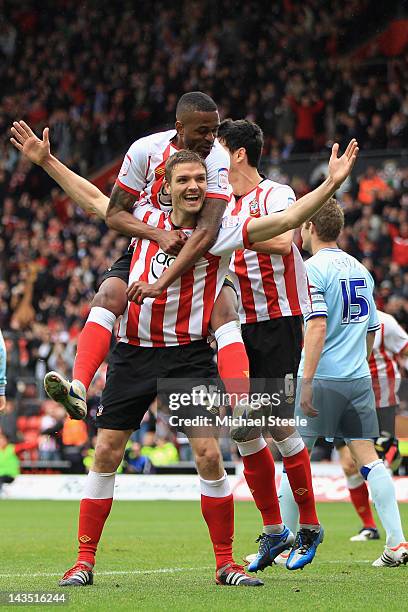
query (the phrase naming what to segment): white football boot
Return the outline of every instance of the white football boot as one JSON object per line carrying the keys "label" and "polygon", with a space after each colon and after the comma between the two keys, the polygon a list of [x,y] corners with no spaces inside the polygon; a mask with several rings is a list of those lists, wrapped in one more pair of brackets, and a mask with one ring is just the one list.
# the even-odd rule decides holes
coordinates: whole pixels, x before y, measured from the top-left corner
{"label": "white football boot", "polygon": [[82,382],[78,380],[74,380],[70,382],[61,375],[54,371],[47,373],[44,379],[44,387],[46,392],[49,397],[63,406],[72,419],[79,420],[84,420],[87,414],[86,390]]}

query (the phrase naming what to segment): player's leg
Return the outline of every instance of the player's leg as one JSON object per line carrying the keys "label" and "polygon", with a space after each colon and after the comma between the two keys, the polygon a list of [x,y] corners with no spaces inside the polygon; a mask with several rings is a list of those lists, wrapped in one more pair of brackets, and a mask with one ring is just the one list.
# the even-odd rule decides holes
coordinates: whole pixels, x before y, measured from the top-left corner
{"label": "player's leg", "polygon": [[112,503],[116,470],[122,459],[127,441],[132,431],[139,429],[141,420],[156,395],[157,362],[156,357],[156,349],[147,349],[118,342],[110,356],[107,379],[96,418],[98,433],[93,465],[87,477],[84,495],[80,505],[79,525],[78,532],[79,550],[77,562],[64,576],[59,585],[64,586],[84,586],[92,583],[92,570],[95,560],[96,551],[103,528],[109,514]]}
{"label": "player's leg", "polygon": [[125,447],[132,430],[121,431],[105,429],[99,429],[98,433],[93,465],[87,476],[83,496],[80,503],[78,530],[78,537],[79,549],[76,563],[64,575],[58,585],[63,586],[85,586],[93,583],[93,570],[96,552],[103,529],[110,512],[112,504],[116,471],[122,459]]}
{"label": "player's leg", "polygon": [[377,415],[380,435],[375,442],[375,448],[379,457],[384,460],[385,465],[391,469],[394,473],[399,468],[402,459],[398,447],[398,441],[395,437],[395,427],[396,405],[381,407],[377,409]]}
{"label": "player's leg", "polygon": [[374,566],[394,566],[404,563],[408,563],[408,548],[403,531],[393,482],[391,476],[384,465],[383,461],[379,459],[372,440],[348,440],[348,444],[352,454],[363,476],[367,481],[370,488],[373,501],[382,524],[386,533],[386,547],[381,557],[374,562]]}
{"label": "player's leg", "polygon": [[211,317],[211,324],[217,343],[217,362],[219,374],[224,384],[226,390],[232,398],[248,397],[249,391],[249,363],[241,333],[241,328],[237,311],[238,305],[238,298],[232,282],[227,278],[219,295],[214,305]]}
{"label": "player's leg", "polygon": [[340,461],[347,483],[352,503],[362,522],[362,527],[357,535],[351,537],[349,541],[365,541],[379,539],[379,535],[372,512],[370,505],[368,487],[356,464],[346,443],[342,440],[335,443],[335,446],[339,454]]}
{"label": "player's leg", "polygon": [[275,558],[285,550],[289,550],[294,541],[294,535],[283,523],[281,516],[275,481],[275,465],[271,452],[264,439],[261,435],[252,440],[238,440],[232,429],[232,434],[237,444],[244,466],[244,475],[257,507],[262,517],[263,526],[262,531],[257,540],[259,544],[258,552],[248,565],[248,571],[261,571],[273,564]]}
{"label": "player's leg", "polygon": [[105,272],[101,285],[91,304],[91,309],[84,327],[78,339],[77,352],[74,365],[72,383],[57,372],[50,372],[45,376],[44,383],[45,389],[49,397],[62,404],[72,418],[77,419],[85,418],[87,412],[86,399],[86,392],[96,372],[109,353],[113,329],[116,319],[124,312],[127,302],[126,292],[131,256],[129,251],[116,261],[110,269]]}
{"label": "player's leg", "polygon": [[259,580],[247,575],[241,566],[234,563],[232,547],[234,532],[234,504],[231,490],[227,475],[224,469],[219,445],[216,439],[212,437],[198,438],[191,431],[187,433],[193,451],[200,480],[201,498],[201,508],[204,519],[207,524],[214,551],[216,562],[216,580],[217,584],[232,586],[260,586],[264,584]]}

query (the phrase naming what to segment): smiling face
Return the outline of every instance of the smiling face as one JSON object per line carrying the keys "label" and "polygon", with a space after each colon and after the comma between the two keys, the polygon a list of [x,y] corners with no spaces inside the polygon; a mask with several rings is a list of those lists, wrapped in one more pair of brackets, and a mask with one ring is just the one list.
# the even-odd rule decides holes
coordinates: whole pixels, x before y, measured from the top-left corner
{"label": "smiling face", "polygon": [[181,120],[177,120],[175,126],[181,142],[181,146],[188,150],[196,152],[204,159],[209,155],[214,144],[220,122],[218,111],[207,112],[193,111],[183,113]]}
{"label": "smiling face", "polygon": [[169,183],[167,183],[166,187],[171,195],[173,211],[173,218],[176,225],[183,226],[190,225],[195,227],[195,219],[202,207],[205,198],[207,187],[207,177],[205,168],[200,162],[187,162],[179,163],[173,167]]}

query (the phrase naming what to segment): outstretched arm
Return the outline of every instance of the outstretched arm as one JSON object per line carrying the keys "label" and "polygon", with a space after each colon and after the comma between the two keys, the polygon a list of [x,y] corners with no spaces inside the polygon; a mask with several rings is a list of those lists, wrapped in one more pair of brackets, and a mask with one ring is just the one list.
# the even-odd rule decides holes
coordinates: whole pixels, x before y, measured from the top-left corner
{"label": "outstretched arm", "polygon": [[314,215],[337,190],[351,172],[358,154],[357,140],[353,139],[349,144],[344,154],[338,159],[339,144],[334,143],[329,163],[329,175],[321,185],[311,192],[302,197],[298,201],[283,212],[250,220],[247,227],[249,243],[255,243],[267,240],[297,227]]}
{"label": "outstretched arm", "polygon": [[109,200],[96,186],[71,170],[50,153],[49,127],[44,128],[42,140],[38,138],[28,125],[23,121],[13,122],[11,143],[32,162],[43,168],[51,178],[53,178],[66,194],[86,212],[95,214],[102,219],[105,219],[107,209]]}
{"label": "outstretched arm", "polygon": [[[102,219],[106,220],[109,202],[109,198],[90,182],[72,171],[50,153],[49,128],[44,128],[43,137],[41,141],[24,121],[13,122],[11,143],[31,161],[44,169],[58,184],[70,198],[84,210],[90,213],[94,213]],[[121,206],[125,206],[128,212],[127,217],[128,224],[121,228],[123,234],[132,237],[146,238],[158,242],[163,250],[172,255],[176,255],[184,244],[186,237],[181,232],[158,230],[134,218],[130,212],[134,206],[135,198],[132,194],[123,191],[124,195],[121,201]],[[116,185],[111,197],[117,199],[115,189],[117,189]]]}

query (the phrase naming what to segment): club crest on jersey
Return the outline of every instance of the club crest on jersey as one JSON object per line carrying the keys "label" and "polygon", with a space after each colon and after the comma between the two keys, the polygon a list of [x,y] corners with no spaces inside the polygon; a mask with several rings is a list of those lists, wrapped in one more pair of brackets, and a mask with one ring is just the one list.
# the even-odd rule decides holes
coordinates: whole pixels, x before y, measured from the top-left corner
{"label": "club crest on jersey", "polygon": [[250,215],[254,217],[259,217],[260,215],[259,201],[255,198],[250,202],[249,207],[249,209]]}
{"label": "club crest on jersey", "polygon": [[102,415],[104,408],[105,407],[101,404],[99,404],[96,415],[98,417]]}

